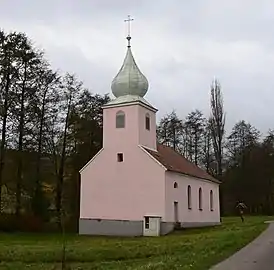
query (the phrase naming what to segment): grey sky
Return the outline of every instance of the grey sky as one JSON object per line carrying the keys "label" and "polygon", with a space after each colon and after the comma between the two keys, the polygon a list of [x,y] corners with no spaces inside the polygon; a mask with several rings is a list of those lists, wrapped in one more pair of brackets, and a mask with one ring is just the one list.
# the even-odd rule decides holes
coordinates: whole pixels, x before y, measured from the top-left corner
{"label": "grey sky", "polygon": [[272,105],[274,101],[274,17],[274,0],[197,0],[193,1],[179,0],[65,0],[12,0],[1,0],[0,27],[7,31],[14,30],[26,32],[36,45],[45,50],[48,59],[54,67],[64,71],[74,72],[93,92],[104,93],[110,92],[110,84],[120,67],[126,52],[126,27],[123,21],[129,13],[135,18],[132,27],[132,50],[138,65],[149,81],[150,87],[146,98],[159,109],[158,117],[175,109],[181,118],[194,109],[201,109],[207,116],[209,112],[209,87],[214,76],[220,80],[223,90],[228,130],[237,121],[243,119],[249,121],[263,132],[274,127],[274,109]]}

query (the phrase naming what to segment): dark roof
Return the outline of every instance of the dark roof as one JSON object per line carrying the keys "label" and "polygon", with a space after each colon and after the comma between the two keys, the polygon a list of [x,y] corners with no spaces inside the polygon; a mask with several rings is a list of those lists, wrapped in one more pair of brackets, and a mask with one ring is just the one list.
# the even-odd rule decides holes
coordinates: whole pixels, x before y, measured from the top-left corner
{"label": "dark roof", "polygon": [[205,171],[193,163],[189,161],[180,154],[174,150],[170,147],[162,145],[163,144],[158,144],[157,147],[157,151],[152,150],[144,147],[144,149],[158,161],[169,171],[175,172],[191,176],[202,179],[205,179],[216,183],[220,183],[221,182],[210,175]]}

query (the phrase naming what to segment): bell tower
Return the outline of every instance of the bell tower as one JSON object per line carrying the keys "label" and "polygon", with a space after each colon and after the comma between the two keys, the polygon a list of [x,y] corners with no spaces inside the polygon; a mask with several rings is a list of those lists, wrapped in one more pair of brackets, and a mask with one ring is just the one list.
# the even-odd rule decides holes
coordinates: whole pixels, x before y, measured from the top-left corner
{"label": "bell tower", "polygon": [[133,19],[129,16],[127,20],[125,20],[129,25],[129,30],[127,38],[127,50],[125,58],[121,68],[113,80],[111,86],[112,92],[115,98],[103,107],[103,147],[106,148],[113,147],[118,145],[121,147],[128,147],[141,145],[156,150],[156,115],[157,109],[152,106],[144,97],[148,91],[149,85],[147,78],[143,74],[138,67],[133,56],[131,48],[130,23]]}

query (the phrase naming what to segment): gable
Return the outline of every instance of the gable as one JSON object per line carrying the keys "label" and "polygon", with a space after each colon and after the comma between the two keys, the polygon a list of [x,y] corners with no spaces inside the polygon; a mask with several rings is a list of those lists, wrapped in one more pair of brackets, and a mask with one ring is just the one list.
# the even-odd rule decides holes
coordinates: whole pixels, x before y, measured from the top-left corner
{"label": "gable", "polygon": [[164,165],[164,164],[161,163],[158,159],[154,157],[154,155],[150,153],[150,151],[154,152],[154,150],[153,150],[141,145],[138,146],[142,149],[140,150],[142,150],[156,163],[160,166],[166,171],[167,171],[167,169]]}
{"label": "gable", "polygon": [[92,161],[94,161],[100,154],[103,150],[103,148],[102,148],[97,152],[98,153],[94,155],[83,167],[83,168],[80,169],[79,173],[81,174],[89,165],[90,163],[91,165]]}

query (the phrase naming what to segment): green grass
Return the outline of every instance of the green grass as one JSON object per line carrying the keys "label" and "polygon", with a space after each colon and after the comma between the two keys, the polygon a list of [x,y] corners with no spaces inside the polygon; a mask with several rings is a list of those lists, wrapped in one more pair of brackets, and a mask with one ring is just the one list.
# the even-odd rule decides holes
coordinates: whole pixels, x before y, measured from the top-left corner
{"label": "green grass", "polygon": [[[71,269],[80,270],[80,269],[113,270],[117,269],[136,270],[153,269],[162,270],[166,269],[170,270],[174,269],[189,270],[206,270],[212,265],[231,255],[259,235],[267,226],[263,221],[270,219],[269,217],[247,217],[246,222],[242,224],[238,218],[224,218],[222,225],[213,228],[193,229],[180,231],[167,236],[155,238],[147,238],[143,237],[133,238],[117,238],[95,237],[67,235],[67,263]],[[0,270],[12,270],[46,270],[61,269],[60,263],[62,244],[62,237],[58,235],[36,234],[0,234]]]}

